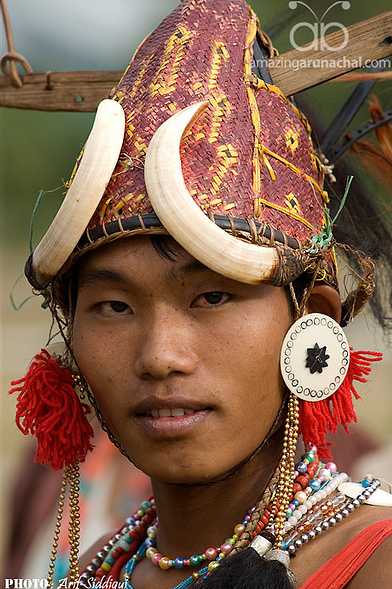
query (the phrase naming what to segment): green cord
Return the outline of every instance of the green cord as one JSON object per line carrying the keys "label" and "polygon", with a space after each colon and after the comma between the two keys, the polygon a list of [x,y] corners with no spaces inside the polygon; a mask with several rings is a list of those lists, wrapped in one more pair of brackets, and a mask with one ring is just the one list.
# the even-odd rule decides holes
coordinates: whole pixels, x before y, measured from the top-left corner
{"label": "green cord", "polygon": [[346,203],[351,187],[354,177],[355,176],[349,176],[347,179],[346,184],[345,191],[343,196],[338,210],[333,220],[332,221],[332,225],[334,225],[335,224],[343,209]]}
{"label": "green cord", "polygon": [[42,188],[39,192],[34,205],[30,222],[29,235],[29,251],[31,255],[33,252],[33,233],[35,218],[39,207],[43,197],[47,194],[53,193],[59,190],[64,188],[64,184],[53,189],[44,191]]}
{"label": "green cord", "polygon": [[339,208],[333,220],[331,220],[329,209],[325,206],[325,225],[321,232],[311,238],[311,247],[307,249],[307,252],[311,254],[316,254],[321,251],[327,249],[330,245],[333,238],[333,227],[341,213],[346,203],[354,177],[350,176],[347,180],[345,190],[339,206]]}
{"label": "green cord", "polygon": [[14,292],[17,285],[24,276],[22,273],[16,280],[13,285],[9,294],[9,299],[12,307],[14,311],[18,311],[30,300],[35,296],[31,295],[25,298],[21,303],[17,304],[14,297]]}

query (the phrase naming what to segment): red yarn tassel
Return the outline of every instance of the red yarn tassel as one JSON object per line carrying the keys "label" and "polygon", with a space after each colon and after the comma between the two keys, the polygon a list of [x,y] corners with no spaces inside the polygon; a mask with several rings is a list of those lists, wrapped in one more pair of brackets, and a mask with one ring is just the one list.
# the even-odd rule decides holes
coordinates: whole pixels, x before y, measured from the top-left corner
{"label": "red yarn tassel", "polygon": [[60,365],[58,361],[45,350],[41,350],[34,358],[27,373],[23,378],[11,382],[11,388],[8,394],[19,393],[16,408],[16,423],[21,432],[26,435],[31,434],[37,437],[36,462],[50,465],[56,470],[84,460],[88,451],[93,448],[90,440],[93,436],[93,430],[86,417],[91,410],[89,406],[81,403],[74,389],[72,375],[70,370]]}
{"label": "red yarn tassel", "polygon": [[382,359],[382,353],[369,351],[354,351],[350,348],[350,364],[345,379],[337,391],[327,399],[316,402],[300,401],[300,426],[304,442],[317,445],[319,457],[324,461],[331,460],[330,444],[326,439],[327,432],[336,432],[338,425],[342,425],[348,433],[348,424],[358,421],[353,404],[353,397],[359,400],[360,396],[354,385],[354,381],[365,383],[372,369],[371,363]]}

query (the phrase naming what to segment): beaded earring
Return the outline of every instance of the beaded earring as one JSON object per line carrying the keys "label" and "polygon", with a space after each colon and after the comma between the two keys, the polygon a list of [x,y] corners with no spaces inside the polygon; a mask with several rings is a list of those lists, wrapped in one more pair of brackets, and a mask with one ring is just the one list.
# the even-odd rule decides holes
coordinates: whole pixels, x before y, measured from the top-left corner
{"label": "beaded earring", "polygon": [[54,588],[54,578],[59,539],[63,517],[66,497],[68,489],[69,513],[68,535],[69,553],[69,566],[68,579],[76,584],[72,585],[77,586],[79,575],[80,530],[80,504],[79,499],[80,495],[80,466],[78,462],[73,465],[65,467],[63,477],[61,489],[58,501],[55,529],[53,539],[46,585],[48,589]]}
{"label": "beaded earring", "polygon": [[52,587],[60,532],[67,492],[68,496],[70,516],[68,535],[70,550],[70,560],[69,579],[77,583],[79,576],[78,562],[79,558],[80,528],[79,493],[80,483],[79,464],[85,460],[87,453],[93,449],[92,443],[93,431],[89,419],[94,416],[88,401],[88,392],[83,380],[68,364],[65,345],[55,344],[37,354],[33,359],[26,374],[23,378],[11,382],[10,394],[18,393],[16,409],[16,424],[23,434],[36,436],[37,444],[35,459],[37,463],[48,465],[55,470],[64,469],[63,479],[57,509],[56,522],[46,586]]}

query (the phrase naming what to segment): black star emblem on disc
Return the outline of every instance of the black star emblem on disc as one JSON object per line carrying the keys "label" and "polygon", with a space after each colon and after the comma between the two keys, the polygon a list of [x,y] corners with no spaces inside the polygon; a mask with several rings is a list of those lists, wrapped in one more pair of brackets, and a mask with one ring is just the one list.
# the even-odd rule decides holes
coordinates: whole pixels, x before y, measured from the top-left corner
{"label": "black star emblem on disc", "polygon": [[316,342],[313,348],[307,348],[306,366],[310,371],[312,375],[317,372],[321,374],[324,368],[328,366],[327,360],[331,357],[326,353],[326,346],[320,347]]}

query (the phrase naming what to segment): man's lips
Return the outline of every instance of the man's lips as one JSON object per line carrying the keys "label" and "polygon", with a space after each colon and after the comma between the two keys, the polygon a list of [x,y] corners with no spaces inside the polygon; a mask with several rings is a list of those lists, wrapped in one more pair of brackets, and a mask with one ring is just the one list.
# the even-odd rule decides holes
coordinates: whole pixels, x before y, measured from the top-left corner
{"label": "man's lips", "polygon": [[187,398],[183,396],[175,396],[163,399],[155,396],[150,396],[137,405],[133,413],[137,423],[144,428],[145,433],[155,438],[172,437],[187,433],[206,419],[209,415],[213,408],[205,403]]}
{"label": "man's lips", "polygon": [[190,415],[197,412],[212,409],[212,405],[198,400],[194,400],[184,396],[177,395],[164,398],[156,396],[151,396],[147,397],[142,401],[136,405],[133,412],[136,417],[145,416],[152,416],[157,418],[172,417],[180,417],[184,415]]}

